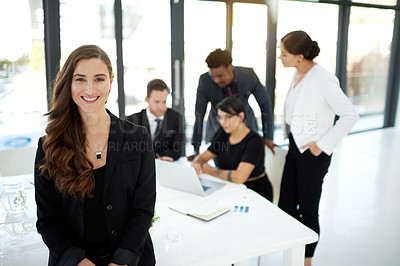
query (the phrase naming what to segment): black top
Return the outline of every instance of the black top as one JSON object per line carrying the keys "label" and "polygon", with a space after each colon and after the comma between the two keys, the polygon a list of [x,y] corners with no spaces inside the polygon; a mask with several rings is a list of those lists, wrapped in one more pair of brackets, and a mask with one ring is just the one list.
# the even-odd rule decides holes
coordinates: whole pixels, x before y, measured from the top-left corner
{"label": "black top", "polygon": [[229,134],[225,133],[221,128],[216,134],[211,144],[208,149],[212,153],[217,155],[214,161],[217,167],[221,169],[228,170],[236,170],[240,162],[246,162],[255,165],[250,177],[258,176],[265,171],[264,164],[264,156],[265,152],[263,139],[255,132],[251,130],[247,135],[240,143],[236,144],[229,144]]}
{"label": "black top", "polygon": [[255,180],[243,182],[245,185],[270,201],[272,201],[273,195],[272,186],[265,172],[264,161],[265,151],[263,139],[255,132],[251,130],[239,144],[229,144],[229,134],[225,133],[221,128],[216,134],[211,144],[208,149],[212,153],[217,155],[214,160],[217,167],[224,170],[236,170],[238,166],[241,162],[246,162],[255,165],[255,167],[249,177],[260,177]]}
{"label": "black top", "polygon": [[[118,118],[107,110],[111,120],[108,140],[107,163],[105,167],[103,201],[111,253],[111,261],[120,265],[155,265],[155,257],[152,242],[148,232],[154,212],[154,208],[156,196],[156,185],[154,153],[151,148],[152,144],[150,136],[145,128]],[[85,258],[85,213],[84,201],[75,196],[58,190],[55,181],[58,177],[50,179],[41,173],[39,167],[45,159],[45,153],[43,149],[43,142],[46,137],[41,137],[39,141],[35,161],[35,197],[37,208],[37,220],[36,224],[38,233],[42,236],[44,242],[49,249],[48,266],[65,265],[76,265]]]}
{"label": "black top", "polygon": [[108,238],[105,212],[104,209],[103,198],[104,184],[105,166],[100,167],[100,168],[93,170],[95,181],[95,187],[92,199],[87,197],[86,197],[84,201],[84,220],[85,242],[85,249],[89,251],[96,251],[102,249],[108,249],[109,238]]}

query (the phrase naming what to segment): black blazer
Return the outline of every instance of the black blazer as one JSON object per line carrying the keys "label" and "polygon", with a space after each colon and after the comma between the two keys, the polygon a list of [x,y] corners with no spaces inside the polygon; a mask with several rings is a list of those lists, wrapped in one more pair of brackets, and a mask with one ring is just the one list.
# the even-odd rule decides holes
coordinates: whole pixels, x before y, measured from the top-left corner
{"label": "black blazer", "polygon": [[[155,186],[155,165],[150,136],[144,128],[122,120],[109,113],[111,119],[104,182],[104,208],[111,248],[114,252],[112,261],[117,261],[121,264],[136,265],[155,265],[155,257],[151,239],[148,232],[154,212],[155,199],[156,195]],[[42,148],[43,136],[39,141],[35,161],[35,195],[37,206],[37,228],[49,250],[49,265],[77,265],[84,257],[84,208],[83,201],[79,200],[74,197],[58,191],[55,186],[54,179],[50,180],[43,176],[38,168],[45,155]]]}
{"label": "black blazer", "polygon": [[[167,156],[172,157],[175,161],[180,157],[185,155],[184,123],[184,120],[182,115],[172,109],[168,108],[164,116],[162,124],[162,131],[159,140],[154,142],[153,145],[154,152],[156,157]],[[142,109],[141,112],[136,113],[132,115],[126,117],[127,120],[139,125],[146,127],[150,133],[150,128],[148,118],[146,113],[146,109]]]}
{"label": "black blazer", "polygon": [[[253,111],[248,102],[249,96],[253,94],[261,110],[263,134],[264,138],[272,139],[273,131],[273,117],[271,103],[265,87],[260,82],[256,74],[252,68],[238,67],[234,66],[234,71],[235,79],[237,80],[238,96],[245,105],[246,117],[245,124],[251,129],[256,132],[258,132],[258,125]],[[197,151],[202,141],[203,126],[203,122],[208,103],[211,103],[211,108],[207,122],[206,131],[206,142],[210,142],[220,127],[220,125],[216,118],[217,114],[216,105],[224,99],[222,90],[211,78],[208,72],[200,75],[197,91],[195,109],[195,122],[193,132],[192,143]]]}

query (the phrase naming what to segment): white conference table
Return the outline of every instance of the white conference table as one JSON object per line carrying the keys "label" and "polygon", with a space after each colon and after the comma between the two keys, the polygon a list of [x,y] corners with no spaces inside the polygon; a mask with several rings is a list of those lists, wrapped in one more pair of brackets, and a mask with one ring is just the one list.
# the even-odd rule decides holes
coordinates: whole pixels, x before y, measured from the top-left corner
{"label": "white conference table", "polygon": [[[231,207],[231,211],[208,222],[170,210],[168,205],[175,201],[189,199],[193,197],[202,197],[163,187],[158,184],[157,191],[156,213],[160,218],[154,224],[151,233],[156,255],[157,265],[164,266],[171,265],[229,265],[237,263],[246,263],[252,258],[278,251],[283,251],[283,260],[282,265],[288,265],[297,266],[304,265],[304,253],[306,244],[317,241],[319,235],[282,211],[276,206],[262,197],[258,194],[242,185],[231,184],[210,195],[206,199]],[[167,227],[172,224],[176,224],[182,227],[181,239],[175,242],[169,241],[166,236]],[[248,214],[234,212],[234,206],[249,206]]]}
{"label": "white conference table", "polygon": [[[316,241],[318,237],[316,233],[301,224],[274,205],[243,185],[229,183],[221,189],[206,197],[208,199],[229,206],[248,206],[250,211],[246,214],[229,212],[207,222],[176,212],[168,208],[169,203],[178,200],[183,200],[198,196],[163,187],[157,184],[157,192],[156,215],[160,217],[154,224],[150,231],[155,249],[157,265],[180,265],[184,266],[197,265],[228,265],[249,260],[251,258],[278,251],[284,251],[283,265],[301,266],[304,262],[304,253],[305,245]],[[30,184],[33,178],[31,174],[13,178],[25,180],[27,201],[28,208],[22,221],[11,222],[6,220],[4,210],[0,210],[0,265],[4,266],[25,265],[47,265],[48,251],[34,225],[35,216],[34,190]],[[182,230],[181,239],[175,242],[168,241],[166,236],[167,226],[172,223],[180,225]]]}

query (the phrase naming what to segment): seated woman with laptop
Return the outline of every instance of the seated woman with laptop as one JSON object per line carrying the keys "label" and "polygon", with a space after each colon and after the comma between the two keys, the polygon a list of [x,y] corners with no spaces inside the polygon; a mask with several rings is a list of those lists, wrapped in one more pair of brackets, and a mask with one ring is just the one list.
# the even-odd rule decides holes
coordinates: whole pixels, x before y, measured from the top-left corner
{"label": "seated woman with laptop", "polygon": [[[245,185],[270,201],[272,201],[273,195],[272,186],[265,172],[264,163],[265,152],[263,139],[255,132],[249,129],[244,123],[245,115],[245,106],[238,97],[227,97],[217,105],[218,116],[217,117],[221,126],[220,130],[216,134],[207,150],[198,157],[193,166],[198,174],[203,173],[236,183],[246,184]],[[214,159],[216,167],[212,167],[207,161]]]}

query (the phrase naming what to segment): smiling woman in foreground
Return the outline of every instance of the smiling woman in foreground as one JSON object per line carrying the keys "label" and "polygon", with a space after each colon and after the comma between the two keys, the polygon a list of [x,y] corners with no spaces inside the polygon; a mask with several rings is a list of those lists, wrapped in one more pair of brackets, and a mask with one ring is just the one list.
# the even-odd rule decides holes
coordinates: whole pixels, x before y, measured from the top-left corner
{"label": "smiling woman in foreground", "polygon": [[84,45],[73,51],[57,76],[55,83],[51,109],[48,114],[49,122],[46,128],[46,135],[39,140],[35,163],[35,194],[37,206],[37,228],[49,250],[49,265],[155,265],[155,260],[152,243],[148,232],[154,212],[155,192],[154,156],[150,137],[145,129],[116,117],[105,108],[113,80],[113,75],[111,63],[106,53],[95,45]]}

